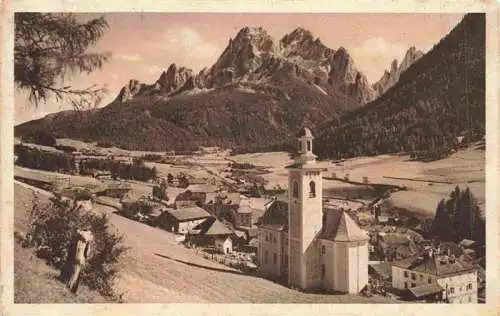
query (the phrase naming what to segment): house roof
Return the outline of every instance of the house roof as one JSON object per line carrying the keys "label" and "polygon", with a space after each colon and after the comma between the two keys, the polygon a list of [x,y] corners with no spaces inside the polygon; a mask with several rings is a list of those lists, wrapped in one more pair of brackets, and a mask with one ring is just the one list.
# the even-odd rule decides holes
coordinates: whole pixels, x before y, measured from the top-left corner
{"label": "house roof", "polygon": [[252,211],[251,207],[247,205],[243,205],[238,208],[238,213],[252,213]]}
{"label": "house roof", "polygon": [[213,185],[203,184],[190,184],[186,189],[186,191],[188,191],[196,193],[209,193],[216,192],[218,189],[218,187]]}
{"label": "house roof", "polygon": [[193,207],[188,207],[177,209],[169,209],[165,211],[174,217],[177,221],[181,222],[211,217],[211,214],[209,213],[205,210],[201,208],[196,206],[191,206]]}
{"label": "house roof", "polygon": [[322,229],[322,233],[320,234],[320,238],[323,239],[343,242],[368,240],[369,238],[367,234],[362,230],[346,212],[342,210],[332,209],[325,209],[325,222]]}
{"label": "house roof", "polygon": [[272,201],[268,206],[264,214],[259,220],[258,226],[278,230],[288,230],[288,203],[282,200],[277,199]]}
{"label": "house roof", "polygon": [[389,246],[392,246],[405,245],[410,243],[410,240],[405,236],[400,234],[392,233],[382,233],[384,234],[379,234],[381,239]]}
{"label": "house roof", "polygon": [[465,247],[470,247],[475,245],[476,243],[475,241],[467,239],[463,239],[459,244],[460,246]]}
{"label": "house roof", "polygon": [[461,258],[452,259],[442,255],[438,256],[434,255],[429,257],[424,255],[417,255],[405,259],[393,262],[393,265],[407,269],[412,271],[425,273],[435,275],[439,277],[460,274],[466,272],[471,271],[476,269],[473,264],[460,259]]}
{"label": "house roof", "polygon": [[131,190],[131,185],[128,183],[111,183],[107,185],[106,189],[109,190]]}
{"label": "house roof", "polygon": [[428,295],[440,293],[444,290],[443,289],[438,283],[433,283],[429,284],[426,284],[421,286],[410,288],[409,287],[409,292],[415,296],[416,298],[420,298]]}
{"label": "house roof", "polygon": [[224,235],[230,235],[234,233],[222,223],[213,217],[209,217],[205,221],[195,226],[191,231],[190,229],[190,234],[197,235],[215,236]]}
{"label": "house roof", "polygon": [[382,263],[372,264],[369,265],[373,270],[377,274],[381,276],[385,279],[387,279],[391,278],[392,274],[392,269],[390,264],[386,262],[380,262]]}

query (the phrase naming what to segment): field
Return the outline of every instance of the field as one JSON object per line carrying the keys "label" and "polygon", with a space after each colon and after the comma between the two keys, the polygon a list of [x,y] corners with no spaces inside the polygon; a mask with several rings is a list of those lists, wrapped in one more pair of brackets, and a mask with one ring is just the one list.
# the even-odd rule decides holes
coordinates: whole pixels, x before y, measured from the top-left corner
{"label": "field", "polygon": [[[392,194],[388,202],[394,206],[411,212],[422,218],[428,218],[433,216],[437,205],[440,200],[447,197],[457,184],[461,187],[469,187],[483,209],[485,204],[485,150],[470,147],[459,151],[442,160],[430,162],[409,161],[410,156],[390,155],[383,155],[372,157],[359,157],[336,163],[323,161],[318,164],[328,169],[325,176],[330,177],[334,174],[338,178],[342,179],[347,176],[350,181],[363,183],[365,176],[370,184],[387,184],[407,187],[408,191],[400,191]],[[292,162],[287,153],[277,152],[273,153],[249,154],[230,157],[236,161],[250,163],[255,165],[268,167],[271,173],[263,175],[269,182],[268,187],[279,185],[283,188],[287,187],[287,173],[282,167]],[[373,193],[369,186],[352,184],[339,181],[323,180],[324,196],[353,198],[368,201],[373,198]]]}
{"label": "field", "polygon": [[[366,298],[354,295],[326,295],[308,294],[295,291],[265,279],[244,275],[223,265],[204,259],[193,251],[176,243],[176,235],[129,220],[113,213],[113,209],[101,206],[97,206],[95,211],[109,213],[113,228],[124,234],[126,244],[130,249],[121,265],[123,269],[116,283],[116,290],[122,294],[125,302],[148,303],[200,302],[223,303],[388,303],[395,302],[386,298],[377,296]],[[16,275],[17,293],[19,298],[26,298],[27,286],[20,286],[23,284],[36,283],[30,290],[30,302],[47,301],[46,288],[48,283],[51,288],[50,302],[67,302],[68,298],[63,295],[64,291],[54,290],[64,286],[53,279],[56,272],[45,266],[44,262],[30,260],[22,253],[16,252],[18,265],[30,265],[29,268],[15,268],[20,272]],[[25,185],[15,184],[15,229],[22,232],[26,227],[27,210],[31,207],[32,192]],[[98,296],[87,300],[99,302]],[[48,269],[52,273],[35,273]]]}

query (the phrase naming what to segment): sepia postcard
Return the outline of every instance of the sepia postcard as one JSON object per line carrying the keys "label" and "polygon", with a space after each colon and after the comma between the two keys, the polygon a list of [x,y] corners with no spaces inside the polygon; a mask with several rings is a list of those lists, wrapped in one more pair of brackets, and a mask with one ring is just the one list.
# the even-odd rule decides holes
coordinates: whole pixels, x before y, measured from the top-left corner
{"label": "sepia postcard", "polygon": [[1,306],[6,315],[154,314],[345,315],[371,314],[494,315],[498,313],[498,104],[498,6],[492,1],[352,1],[334,5],[324,1],[252,1],[237,3],[225,1],[156,1],[65,1],[55,2],[6,1],[2,5],[1,177],[2,217]]}

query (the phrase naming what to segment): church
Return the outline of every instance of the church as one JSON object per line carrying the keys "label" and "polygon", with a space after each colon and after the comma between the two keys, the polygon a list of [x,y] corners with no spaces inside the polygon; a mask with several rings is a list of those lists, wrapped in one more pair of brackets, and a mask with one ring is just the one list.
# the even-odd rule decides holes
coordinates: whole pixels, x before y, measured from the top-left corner
{"label": "church", "polygon": [[312,150],[313,136],[309,129],[303,128],[298,135],[298,151],[293,164],[286,167],[288,171],[288,197],[275,198],[266,205],[266,209],[258,224],[258,257],[260,273],[269,278],[286,282],[291,287],[306,291],[322,290],[349,293],[358,293],[368,284],[368,236],[344,210],[323,207],[322,188],[322,174],[327,170],[318,164]]}

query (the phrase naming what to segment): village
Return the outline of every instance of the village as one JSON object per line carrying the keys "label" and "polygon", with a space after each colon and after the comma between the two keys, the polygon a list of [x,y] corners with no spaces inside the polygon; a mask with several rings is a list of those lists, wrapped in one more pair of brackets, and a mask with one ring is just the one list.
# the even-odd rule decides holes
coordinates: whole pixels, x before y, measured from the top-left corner
{"label": "village", "polygon": [[[288,153],[275,153],[232,155],[230,150],[223,150],[217,147],[201,147],[195,152],[171,152],[159,153],[133,152],[65,139],[58,141],[59,149],[16,140],[16,146],[40,152],[62,153],[61,148],[73,157],[74,170],[45,171],[26,168],[16,155],[15,182],[49,192],[55,195],[84,201],[88,209],[111,208],[113,213],[142,225],[153,227],[173,236],[177,244],[204,260],[212,261],[249,276],[268,279],[282,286],[317,293],[347,293],[367,298],[378,297],[393,301],[458,303],[485,302],[485,245],[474,240],[464,239],[458,243],[438,241],[428,234],[433,217],[420,208],[415,211],[398,203],[398,194],[416,193],[417,199],[402,198],[411,204],[425,194],[431,202],[434,211],[439,200],[432,195],[442,196],[441,190],[426,194],[426,190],[442,187],[452,190],[457,182],[478,184],[470,179],[450,182],[438,180],[436,176],[425,179],[405,177],[394,177],[394,173],[382,174],[379,169],[385,164],[394,167],[411,164],[398,157],[379,157],[380,161],[330,161],[312,162],[321,173],[312,173],[318,180],[310,193],[295,188],[291,194],[288,188],[293,171],[286,171],[285,166],[299,162],[307,167],[310,162],[310,145],[303,144],[305,160],[292,160]],[[298,200],[307,218],[302,220],[300,231],[301,244],[315,241],[306,232],[315,220],[322,222],[336,221],[337,231],[319,239],[317,262],[324,262],[309,287],[307,277],[296,276],[302,281],[293,282],[289,264],[297,264],[291,257],[293,249],[289,223],[293,222],[288,209],[294,198]],[[367,256],[353,260],[348,254],[344,268],[328,265],[335,260],[328,255],[328,240],[332,241],[332,253],[340,254],[334,244],[343,238]],[[141,180],[122,178],[110,161],[155,171],[150,179]],[[478,151],[464,150],[456,154],[464,159],[478,156]],[[321,204],[323,211],[314,216],[308,208]],[[358,267],[357,276],[352,277],[351,266]],[[469,177],[477,176],[479,170],[471,170]],[[308,202],[313,196],[318,202]]]}

